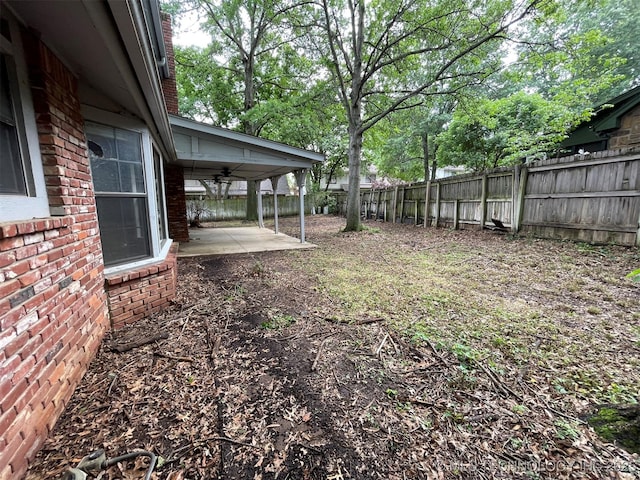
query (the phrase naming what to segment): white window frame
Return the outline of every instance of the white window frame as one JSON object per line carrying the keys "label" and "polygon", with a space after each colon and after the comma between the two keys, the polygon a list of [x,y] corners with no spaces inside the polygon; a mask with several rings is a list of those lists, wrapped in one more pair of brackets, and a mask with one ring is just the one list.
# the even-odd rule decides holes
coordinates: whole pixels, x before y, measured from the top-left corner
{"label": "white window frame", "polygon": [[136,132],[141,135],[142,149],[143,173],[145,186],[148,215],[148,229],[150,236],[150,257],[108,267],[105,267],[105,276],[143,267],[166,258],[172,242],[169,238],[160,238],[159,221],[159,215],[163,215],[163,221],[165,226],[167,225],[166,206],[159,208],[156,192],[155,168],[153,154],[154,147],[160,158],[159,165],[161,170],[157,173],[159,177],[158,181],[164,184],[163,163],[160,149],[155,147],[149,130],[143,122],[138,119],[124,116],[105,111],[93,107],[82,105],[82,113],[86,121]]}
{"label": "white window frame", "polygon": [[10,83],[15,82],[19,95],[18,99],[13,97],[15,120],[18,126],[20,150],[26,177],[27,195],[14,195],[0,194],[0,222],[23,221],[35,218],[45,218],[50,216],[49,206],[36,123],[21,36],[21,31],[18,23],[13,15],[7,10],[7,6],[3,4],[2,17],[8,22],[11,41],[0,35],[0,50],[12,63],[15,68],[15,78],[9,78]]}

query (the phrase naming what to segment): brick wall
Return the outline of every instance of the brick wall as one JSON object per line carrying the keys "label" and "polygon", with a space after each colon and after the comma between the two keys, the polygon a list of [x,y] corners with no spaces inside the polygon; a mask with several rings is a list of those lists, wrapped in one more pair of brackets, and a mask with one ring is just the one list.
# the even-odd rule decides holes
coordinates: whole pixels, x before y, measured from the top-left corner
{"label": "brick wall", "polygon": [[168,113],[178,115],[179,111],[177,90],[175,72],[175,58],[172,39],[172,35],[171,16],[165,13],[162,13],[162,27],[168,66],[170,77],[162,80],[162,86],[166,105]]}
{"label": "brick wall", "polygon": [[173,165],[165,165],[165,190],[167,206],[167,217],[170,237],[175,241],[182,242],[188,242],[189,238],[188,225],[186,211],[186,200],[184,184],[184,176],[182,167]]}
{"label": "brick wall", "polygon": [[[184,175],[181,167],[165,165],[165,189],[167,200],[167,214],[169,226],[169,236],[177,242],[189,242],[188,226],[186,210],[186,200],[184,186]],[[175,75],[175,61],[172,37],[171,16],[162,12],[162,27],[170,78],[162,80],[163,92],[168,113],[178,115],[178,98]]]}
{"label": "brick wall", "polygon": [[0,479],[20,478],[26,470],[27,462],[33,457],[52,428],[87,368],[109,326],[106,295],[104,289],[103,264],[96,212],[77,90],[77,81],[51,51],[29,34],[25,34],[24,42],[51,213],[58,216],[45,219],[0,224]]}
{"label": "brick wall", "polygon": [[175,297],[177,276],[177,244],[173,244],[169,253],[164,261],[138,269],[107,276],[107,285],[110,315],[113,328],[119,328],[166,308],[167,304]]}
{"label": "brick wall", "polygon": [[640,145],[640,106],[637,106],[623,117],[620,128],[615,132],[612,135],[609,141],[609,149],[618,149],[628,147],[632,147]]}

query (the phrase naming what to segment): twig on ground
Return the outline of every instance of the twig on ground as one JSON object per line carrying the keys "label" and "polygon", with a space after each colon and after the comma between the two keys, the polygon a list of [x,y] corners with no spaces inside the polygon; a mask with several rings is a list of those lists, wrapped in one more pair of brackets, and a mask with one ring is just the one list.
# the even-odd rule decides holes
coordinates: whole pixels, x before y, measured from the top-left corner
{"label": "twig on ground", "polygon": [[193,362],[194,360],[193,358],[189,357],[175,356],[163,353],[156,351],[154,351],[154,355],[161,357],[178,361],[187,362]]}
{"label": "twig on ground", "polygon": [[160,340],[167,339],[170,335],[166,332],[162,332],[162,333],[150,335],[151,336],[144,337],[138,340],[127,343],[111,345],[111,350],[119,353],[123,353],[138,347]]}
{"label": "twig on ground", "polygon": [[510,394],[520,401],[523,402],[523,397],[512,389],[502,381],[492,372],[479,362],[476,361],[475,363],[490,379],[495,386],[506,396]]}
{"label": "twig on ground", "polygon": [[375,355],[379,357],[380,353],[386,342],[389,337],[389,333],[386,333],[386,334],[382,341],[379,345],[375,351]]}
{"label": "twig on ground", "polygon": [[326,337],[322,342],[319,347],[315,358],[312,364],[311,369],[312,372],[316,370],[317,364],[318,361],[322,352],[323,348],[325,344],[329,339],[331,337]]}
{"label": "twig on ground", "polygon": [[113,377],[107,392],[107,396],[110,396],[111,394],[112,389],[117,381],[118,375],[114,373],[111,373],[108,375]]}
{"label": "twig on ground", "polygon": [[430,340],[426,339],[425,340],[425,341],[432,351],[437,360],[443,365],[447,367],[449,367],[450,366],[448,362],[442,357],[441,357],[439,353],[435,347],[431,342]]}
{"label": "twig on ground", "polygon": [[519,382],[521,386],[526,388],[541,402],[545,409],[549,412],[557,415],[580,424],[586,425],[588,423],[583,420],[574,416],[565,413],[554,408],[550,406],[546,400],[536,392],[530,386],[523,382]]}
{"label": "twig on ground", "polygon": [[371,319],[366,319],[360,320],[354,323],[354,325],[363,325],[375,323],[380,322],[384,322],[385,320],[385,318],[369,318]]}
{"label": "twig on ground", "polygon": [[180,333],[177,338],[177,340],[180,340],[191,318],[191,313],[193,312],[189,312],[185,319]]}
{"label": "twig on ground", "polygon": [[211,441],[216,441],[230,443],[235,445],[248,447],[256,449],[261,449],[260,446],[247,443],[232,439],[227,437],[219,436],[214,436],[192,442],[192,443],[179,448],[172,452],[169,459],[165,462],[166,464],[175,462],[180,460],[181,457],[178,455],[184,452],[198,447]]}

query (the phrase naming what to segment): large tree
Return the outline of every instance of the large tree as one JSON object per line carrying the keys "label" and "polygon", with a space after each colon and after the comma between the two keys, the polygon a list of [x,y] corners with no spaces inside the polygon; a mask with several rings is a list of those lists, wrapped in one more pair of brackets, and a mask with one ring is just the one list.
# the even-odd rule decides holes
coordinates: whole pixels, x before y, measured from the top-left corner
{"label": "large tree", "polygon": [[519,54],[518,61],[511,65],[502,81],[513,92],[523,88],[540,93],[546,98],[564,103],[568,108],[579,109],[600,103],[621,93],[629,88],[640,84],[640,30],[637,26],[640,22],[640,10],[637,0],[558,0],[560,6],[555,15],[542,22],[530,22],[510,38]]}
{"label": "large tree", "polygon": [[[258,137],[266,122],[253,111],[262,98],[270,98],[277,95],[286,96],[292,77],[290,67],[300,57],[293,46],[299,35],[292,26],[292,19],[300,4],[297,0],[190,0],[181,7],[195,7],[204,13],[205,22],[201,26],[211,34],[211,43],[207,49],[178,49],[179,85],[188,98],[181,104],[197,114],[203,114],[220,125],[233,128],[240,125],[243,132]],[[250,181],[247,186],[247,220],[257,220],[256,182]]]}
{"label": "large tree", "polygon": [[459,0],[416,2],[408,0],[379,0],[374,2],[362,0],[318,0],[319,18],[326,46],[326,64],[332,74],[347,118],[349,141],[349,189],[348,193],[346,231],[360,230],[359,196],[363,141],[364,133],[393,112],[421,105],[423,97],[452,94],[470,84],[477,83],[491,73],[495,66],[484,60],[496,51],[510,28],[524,18],[533,15],[550,5],[551,1],[537,0],[492,2]]}
{"label": "large tree", "polygon": [[557,143],[564,138],[568,128],[589,117],[589,108],[574,112],[561,103],[547,100],[537,93],[520,92],[497,100],[481,99],[467,102],[455,111],[452,121],[445,132],[439,136],[438,163],[442,165],[463,165],[474,172],[518,163],[527,158],[536,158],[552,150]]}

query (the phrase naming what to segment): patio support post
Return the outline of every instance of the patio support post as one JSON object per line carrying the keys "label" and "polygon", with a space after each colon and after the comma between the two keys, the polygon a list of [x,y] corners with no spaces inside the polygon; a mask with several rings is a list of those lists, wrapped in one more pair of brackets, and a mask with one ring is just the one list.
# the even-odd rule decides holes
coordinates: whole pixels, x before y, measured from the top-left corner
{"label": "patio support post", "polygon": [[294,172],[299,191],[299,201],[300,223],[300,242],[305,244],[304,215],[304,205],[305,185],[307,169],[302,169]]}
{"label": "patio support post", "polygon": [[279,234],[278,213],[278,194],[277,190],[280,176],[274,176],[270,178],[271,182],[273,191],[274,201],[274,228],[275,234]]}
{"label": "patio support post", "polygon": [[264,228],[263,213],[262,199],[262,195],[261,186],[262,180],[257,180],[255,181],[257,197],[257,202],[258,224],[259,228]]}

